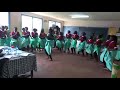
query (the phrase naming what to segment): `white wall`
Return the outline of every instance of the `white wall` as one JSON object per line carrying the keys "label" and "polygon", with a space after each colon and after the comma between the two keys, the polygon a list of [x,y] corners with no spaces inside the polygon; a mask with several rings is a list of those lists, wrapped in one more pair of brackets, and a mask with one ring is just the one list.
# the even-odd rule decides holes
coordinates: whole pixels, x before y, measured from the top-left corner
{"label": "white wall", "polygon": [[73,21],[66,21],[65,23],[64,21],[64,26],[79,26],[92,27],[120,27],[120,21],[75,21],[77,22]]}

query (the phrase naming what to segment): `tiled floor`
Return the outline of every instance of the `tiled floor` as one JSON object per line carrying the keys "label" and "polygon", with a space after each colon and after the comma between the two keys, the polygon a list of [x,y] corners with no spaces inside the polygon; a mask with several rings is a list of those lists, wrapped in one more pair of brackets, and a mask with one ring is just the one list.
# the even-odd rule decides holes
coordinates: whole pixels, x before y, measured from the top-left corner
{"label": "tiled floor", "polygon": [[53,61],[48,61],[50,60],[46,59],[46,55],[42,52],[36,54],[37,56],[37,65],[38,65],[37,67],[38,71],[36,72],[34,72],[34,78],[110,78],[111,74],[112,73],[108,71],[104,69],[103,70],[103,66],[101,66],[99,62],[97,62],[93,59],[89,59],[88,57],[84,57],[81,55],[76,55],[61,53],[58,51],[54,51],[53,56]]}

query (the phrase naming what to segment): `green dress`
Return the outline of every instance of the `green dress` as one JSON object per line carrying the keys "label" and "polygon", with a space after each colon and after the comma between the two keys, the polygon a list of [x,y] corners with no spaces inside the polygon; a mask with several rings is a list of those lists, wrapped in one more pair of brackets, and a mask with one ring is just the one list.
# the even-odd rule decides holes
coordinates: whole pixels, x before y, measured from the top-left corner
{"label": "green dress", "polygon": [[51,55],[52,49],[52,40],[48,40],[47,38],[45,45],[45,49],[48,55]]}
{"label": "green dress", "polygon": [[58,48],[62,48],[62,41],[58,40],[56,41],[56,45]]}
{"label": "green dress", "polygon": [[1,37],[0,40],[0,46],[5,46],[6,40],[6,38],[2,39]]}
{"label": "green dress", "polygon": [[82,41],[84,42],[80,42],[77,49],[77,52],[81,52],[84,48],[85,50],[86,41]]}
{"label": "green dress", "polygon": [[77,43],[77,39],[72,39],[71,46],[71,48],[76,48]]}
{"label": "green dress", "polygon": [[33,38],[32,36],[30,39],[30,45],[34,48],[38,47],[37,46],[38,41],[38,37]]}
{"label": "green dress", "polygon": [[101,47],[97,45],[94,45],[94,49],[93,53],[95,53],[96,51],[97,55],[100,55]]}
{"label": "green dress", "polygon": [[19,45],[21,40],[20,39],[20,38],[17,39],[11,38],[10,46],[19,47],[21,46]]}
{"label": "green dress", "polygon": [[40,48],[44,49],[45,48],[46,38],[43,39],[39,38],[38,39],[37,47],[39,47],[40,44]]}
{"label": "green dress", "polygon": [[7,46],[10,46],[11,39],[10,34],[10,30],[7,30],[7,34],[6,43]]}
{"label": "green dress", "polygon": [[94,45],[92,44],[86,44],[86,48],[85,49],[88,54],[92,54],[94,49]]}
{"label": "green dress", "polygon": [[23,47],[27,48],[28,45],[29,47],[30,41],[30,37],[27,38],[23,37],[20,39],[22,40],[21,43],[21,47]]}
{"label": "green dress", "polygon": [[107,48],[105,47],[102,51],[101,55],[100,56],[100,60],[102,63],[107,52]]}
{"label": "green dress", "polygon": [[70,48],[71,44],[71,39],[70,38],[66,38],[65,40],[64,47],[64,51],[65,51]]}
{"label": "green dress", "polygon": [[104,61],[106,62],[106,67],[111,71],[112,71],[113,61],[115,58],[116,54],[116,50],[112,51],[108,51],[108,49],[104,57]]}

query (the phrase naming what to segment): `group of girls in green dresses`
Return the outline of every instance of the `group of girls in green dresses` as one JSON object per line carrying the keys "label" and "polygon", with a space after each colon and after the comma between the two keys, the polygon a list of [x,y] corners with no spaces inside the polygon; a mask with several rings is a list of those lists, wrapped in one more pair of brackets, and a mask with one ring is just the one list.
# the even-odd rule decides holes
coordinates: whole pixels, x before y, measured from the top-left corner
{"label": "group of girls in green dresses", "polygon": [[112,64],[115,57],[116,52],[117,48],[117,40],[116,36],[112,35],[110,36],[109,34],[106,40],[103,37],[103,35],[99,35],[96,37],[94,32],[87,40],[86,35],[85,31],[84,33],[83,31],[79,37],[79,35],[77,31],[75,31],[72,35],[70,30],[69,29],[67,33],[64,37],[63,32],[61,32],[57,33],[53,28],[50,28],[48,34],[45,34],[44,29],[41,30],[40,34],[37,33],[37,29],[35,27],[31,33],[30,34],[28,27],[26,27],[22,28],[22,34],[19,33],[17,27],[14,27],[14,29],[11,33],[7,26],[3,26],[1,27],[0,28],[0,46],[13,46],[18,48],[22,50],[27,50],[27,51],[31,50],[32,52],[37,50],[37,49],[41,50],[41,49],[45,51],[46,54],[51,61],[53,60],[52,57],[52,49],[54,48],[58,48],[58,50],[70,53],[74,54],[78,54],[82,53],[83,56],[85,56],[85,52],[86,52],[86,56],[90,55],[92,57],[90,57],[91,59],[95,58],[96,61],[99,61],[103,63],[104,67],[111,71],[112,71]]}

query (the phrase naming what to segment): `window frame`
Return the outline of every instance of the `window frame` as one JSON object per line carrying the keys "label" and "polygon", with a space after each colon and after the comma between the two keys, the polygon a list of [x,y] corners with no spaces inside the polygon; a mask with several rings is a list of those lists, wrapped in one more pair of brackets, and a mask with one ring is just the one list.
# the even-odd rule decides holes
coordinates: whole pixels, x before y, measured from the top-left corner
{"label": "window frame", "polygon": [[[48,22],[48,26],[49,25],[49,21],[55,22],[55,26],[56,24],[56,22],[61,24],[61,28],[59,29],[62,29],[62,23],[57,21],[51,20],[49,20]],[[51,27],[47,27],[49,28]]]}
{"label": "window frame", "polygon": [[22,28],[22,16],[25,16],[32,17],[32,30],[33,28],[33,18],[37,18],[42,20],[42,29],[43,27],[43,18],[41,18],[34,16],[23,14],[21,14],[21,30]]}

